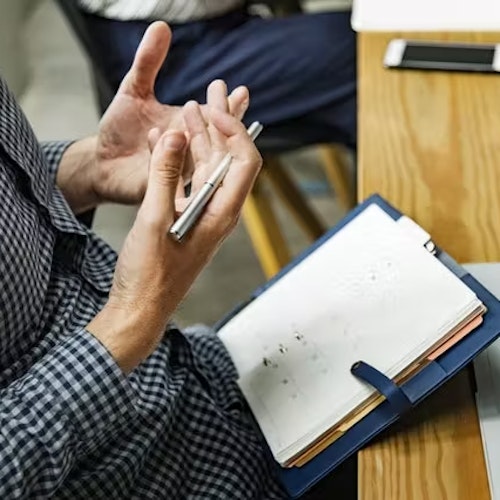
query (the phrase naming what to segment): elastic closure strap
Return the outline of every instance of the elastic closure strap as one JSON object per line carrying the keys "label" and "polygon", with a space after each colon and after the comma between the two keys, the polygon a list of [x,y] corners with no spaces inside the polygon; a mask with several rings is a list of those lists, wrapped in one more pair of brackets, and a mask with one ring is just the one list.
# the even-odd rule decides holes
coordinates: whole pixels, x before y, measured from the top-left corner
{"label": "elastic closure strap", "polygon": [[411,409],[413,405],[403,390],[384,374],[375,368],[362,361],[357,361],[351,368],[351,373],[355,376],[373,387],[386,398],[389,403],[394,409],[400,415]]}

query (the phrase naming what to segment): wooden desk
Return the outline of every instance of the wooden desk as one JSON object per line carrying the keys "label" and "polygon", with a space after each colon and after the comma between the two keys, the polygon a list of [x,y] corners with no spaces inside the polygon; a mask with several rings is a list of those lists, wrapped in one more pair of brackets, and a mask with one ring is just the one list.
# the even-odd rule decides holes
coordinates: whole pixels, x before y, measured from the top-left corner
{"label": "wooden desk", "polygon": [[[401,34],[361,33],[358,39],[359,77],[359,200],[374,192],[379,193],[418,222],[432,234],[435,240],[460,262],[500,261],[500,77],[495,75],[387,70],[381,65],[386,46],[391,37],[486,42],[500,42],[500,34]],[[401,424],[380,440],[359,453],[359,498],[363,500],[489,500],[489,492],[470,372],[464,371],[424,403]]]}

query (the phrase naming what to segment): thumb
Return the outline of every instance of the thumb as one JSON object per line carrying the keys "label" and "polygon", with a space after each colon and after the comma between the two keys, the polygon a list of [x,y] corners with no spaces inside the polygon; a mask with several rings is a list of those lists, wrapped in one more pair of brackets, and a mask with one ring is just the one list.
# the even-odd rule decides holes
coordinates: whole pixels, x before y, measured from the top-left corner
{"label": "thumb", "polygon": [[154,128],[149,131],[148,136],[148,145],[151,153],[153,151],[161,136],[161,133],[159,128]]}
{"label": "thumb", "polygon": [[147,219],[151,223],[158,226],[166,231],[174,219],[175,212],[175,195],[184,161],[187,141],[183,132],[177,131],[168,131],[162,135],[156,144],[151,156],[147,188],[143,203],[140,210],[140,216]]}
{"label": "thumb", "polygon": [[132,66],[124,78],[120,86],[119,92],[123,92],[144,98],[154,93],[154,83],[160,69],[166,58],[172,37],[171,31],[167,24],[160,21],[151,24],[147,29],[136,52]]}

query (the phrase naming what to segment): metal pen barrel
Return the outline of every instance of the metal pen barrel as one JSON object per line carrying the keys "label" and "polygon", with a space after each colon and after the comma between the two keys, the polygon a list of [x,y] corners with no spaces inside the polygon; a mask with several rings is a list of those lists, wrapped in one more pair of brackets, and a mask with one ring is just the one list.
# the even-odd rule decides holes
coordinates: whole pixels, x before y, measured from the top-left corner
{"label": "metal pen barrel", "polygon": [[254,122],[248,127],[247,132],[253,141],[257,140],[256,139],[263,129],[263,125],[259,122],[255,121],[257,122]]}
{"label": "metal pen barrel", "polygon": [[[214,171],[209,180],[205,182],[197,194],[193,198],[184,211],[171,227],[168,233],[178,241],[180,241],[196,222],[198,218],[204,209],[211,197],[222,181],[228,170],[232,161],[232,156],[228,153],[223,159]],[[257,137],[263,128],[259,122],[253,122],[246,131],[254,142]]]}
{"label": "metal pen barrel", "polygon": [[[223,175],[220,175],[218,180],[213,176],[209,181],[205,182],[201,188],[191,201],[179,218],[172,226],[169,232],[170,234],[180,241],[186,233],[194,224],[205,207],[211,196],[222,180]],[[217,170],[223,170],[227,171],[232,160],[231,155],[227,154],[217,168]]]}

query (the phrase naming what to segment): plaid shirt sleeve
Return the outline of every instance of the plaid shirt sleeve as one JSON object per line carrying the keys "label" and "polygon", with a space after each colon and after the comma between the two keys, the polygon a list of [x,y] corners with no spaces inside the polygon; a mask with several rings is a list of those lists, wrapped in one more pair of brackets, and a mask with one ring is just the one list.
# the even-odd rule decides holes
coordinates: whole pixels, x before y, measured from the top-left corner
{"label": "plaid shirt sleeve", "polygon": [[56,141],[54,142],[42,142],[40,145],[48,166],[52,183],[53,186],[56,181],[57,172],[59,167],[60,162],[63,155],[66,150],[74,141]]}
{"label": "plaid shirt sleeve", "polygon": [[135,416],[136,411],[134,390],[109,353],[97,339],[84,329],[74,335],[69,336],[46,356],[35,364],[23,377],[0,391],[0,489],[0,498],[50,498],[64,480],[77,458],[101,445]]}

